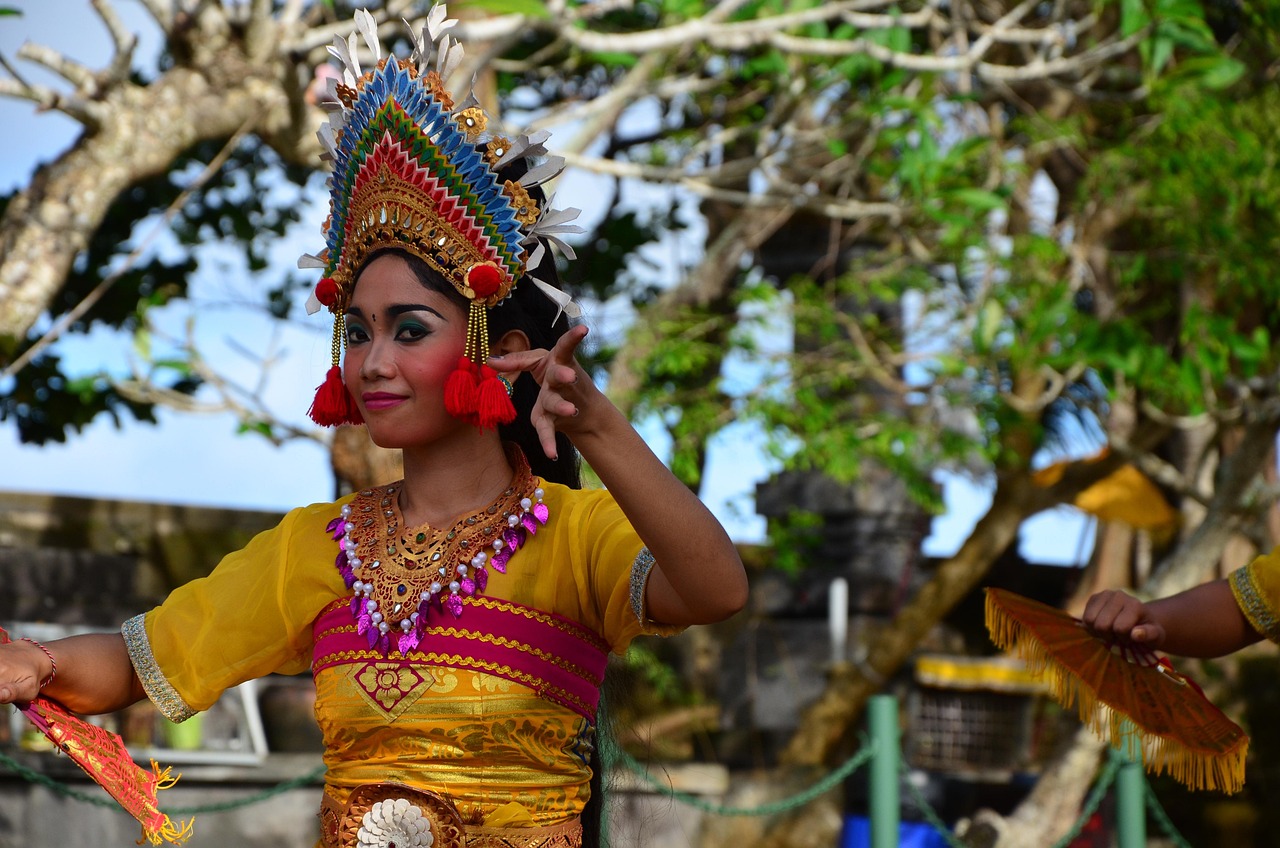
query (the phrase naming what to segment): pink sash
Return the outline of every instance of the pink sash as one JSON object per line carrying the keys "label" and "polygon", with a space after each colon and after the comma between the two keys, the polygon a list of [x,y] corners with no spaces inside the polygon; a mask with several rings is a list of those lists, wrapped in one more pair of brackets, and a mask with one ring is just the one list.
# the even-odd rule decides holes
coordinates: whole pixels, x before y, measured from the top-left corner
{"label": "pink sash", "polygon": [[507,601],[477,596],[465,598],[466,615],[426,629],[418,647],[407,655],[394,650],[387,654],[370,649],[367,637],[359,635],[346,598],[329,605],[314,624],[313,674],[343,664],[397,663],[466,669],[495,675],[532,688],[541,697],[564,706],[594,722],[609,647],[600,636],[570,619]]}

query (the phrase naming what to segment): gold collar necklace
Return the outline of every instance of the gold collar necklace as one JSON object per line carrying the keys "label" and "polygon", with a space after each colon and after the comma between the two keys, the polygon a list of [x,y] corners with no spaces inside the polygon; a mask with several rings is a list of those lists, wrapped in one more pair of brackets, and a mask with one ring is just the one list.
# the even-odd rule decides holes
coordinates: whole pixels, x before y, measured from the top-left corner
{"label": "gold collar necklace", "polygon": [[431,616],[447,611],[456,619],[462,615],[463,598],[485,592],[490,568],[504,574],[511,558],[550,516],[539,480],[532,475],[524,455],[517,449],[510,449],[507,456],[516,470],[511,484],[491,505],[463,517],[447,529],[405,527],[397,499],[404,481],[361,491],[327,527],[340,549],[335,563],[352,595],[350,607],[360,635],[367,636],[370,646],[387,653],[394,648],[403,654],[416,649]]}

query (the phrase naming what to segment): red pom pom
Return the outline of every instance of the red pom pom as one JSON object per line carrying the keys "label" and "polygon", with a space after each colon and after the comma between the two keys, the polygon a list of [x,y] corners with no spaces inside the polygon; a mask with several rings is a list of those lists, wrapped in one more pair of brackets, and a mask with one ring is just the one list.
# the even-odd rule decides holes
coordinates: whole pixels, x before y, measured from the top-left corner
{"label": "red pom pom", "polygon": [[361,424],[363,420],[356,403],[344,384],[339,366],[335,365],[329,369],[323,382],[317,388],[315,398],[308,412],[309,417],[319,426],[336,426],[344,424]]}
{"label": "red pom pom", "polygon": [[483,262],[473,266],[466,272],[465,279],[466,283],[476,294],[480,298],[486,298],[497,292],[503,277],[502,271],[492,262]]}
{"label": "red pom pom", "polygon": [[447,412],[454,417],[474,423],[478,398],[477,388],[478,366],[465,356],[460,359],[457,367],[448,377],[445,386],[445,404]]}
{"label": "red pom pom", "polygon": [[501,424],[508,424],[515,420],[516,411],[506,389],[506,385],[498,378],[495,371],[487,366],[482,366],[482,374],[478,389],[477,416],[476,424],[485,430]]}
{"label": "red pom pom", "polygon": [[315,288],[315,294],[318,301],[323,305],[327,307],[331,307],[337,302],[338,292],[338,287],[335,281],[329,277],[325,277],[318,282]]}

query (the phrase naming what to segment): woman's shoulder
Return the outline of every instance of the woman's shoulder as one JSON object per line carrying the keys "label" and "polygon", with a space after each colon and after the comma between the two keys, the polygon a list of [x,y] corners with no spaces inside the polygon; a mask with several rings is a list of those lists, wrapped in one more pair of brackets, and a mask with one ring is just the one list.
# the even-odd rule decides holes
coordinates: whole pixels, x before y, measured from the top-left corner
{"label": "woman's shoulder", "polygon": [[305,536],[325,533],[332,523],[344,517],[343,507],[348,505],[357,497],[354,493],[333,501],[315,502],[289,510],[281,519],[278,528],[296,536]]}
{"label": "woman's shoulder", "polygon": [[563,508],[577,510],[594,508],[600,505],[613,504],[613,499],[610,493],[605,488],[584,488],[574,489],[562,484],[546,481],[540,481],[539,486],[544,492],[544,501],[550,506],[559,505]]}

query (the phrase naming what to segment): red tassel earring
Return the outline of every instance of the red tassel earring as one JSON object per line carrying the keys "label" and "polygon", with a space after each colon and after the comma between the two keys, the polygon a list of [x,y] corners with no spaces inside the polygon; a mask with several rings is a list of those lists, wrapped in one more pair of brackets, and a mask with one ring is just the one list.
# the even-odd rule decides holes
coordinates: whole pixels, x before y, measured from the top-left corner
{"label": "red tassel earring", "polygon": [[493,369],[486,364],[489,354],[486,298],[494,294],[499,288],[502,272],[494,263],[487,262],[474,265],[466,272],[465,281],[472,295],[469,309],[465,352],[454,372],[450,374],[445,387],[446,410],[455,417],[486,430],[515,420],[516,411],[504,383]]}
{"label": "red tassel earring", "polygon": [[335,321],[332,348],[332,366],[327,372],[324,380],[317,388],[314,400],[307,414],[316,424],[327,427],[345,424],[362,424],[363,420],[358,407],[344,383],[340,366],[344,319],[340,314]]}

